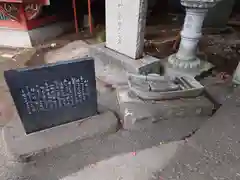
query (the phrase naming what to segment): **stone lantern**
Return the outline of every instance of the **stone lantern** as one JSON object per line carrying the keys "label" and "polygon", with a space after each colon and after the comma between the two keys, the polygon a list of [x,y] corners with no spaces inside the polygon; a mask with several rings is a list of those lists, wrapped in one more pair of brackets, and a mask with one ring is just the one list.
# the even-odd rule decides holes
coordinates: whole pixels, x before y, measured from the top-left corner
{"label": "stone lantern", "polygon": [[168,59],[168,63],[171,68],[176,70],[176,68],[178,72],[189,74],[193,76],[199,75],[203,71],[205,71],[211,68],[211,64],[203,61],[196,56],[197,49],[199,41],[202,35],[202,30],[203,22],[207,13],[209,9],[215,6],[220,0],[181,0],[181,4],[186,7],[186,14],[183,28],[181,32],[181,40],[179,48],[177,53],[172,55]]}

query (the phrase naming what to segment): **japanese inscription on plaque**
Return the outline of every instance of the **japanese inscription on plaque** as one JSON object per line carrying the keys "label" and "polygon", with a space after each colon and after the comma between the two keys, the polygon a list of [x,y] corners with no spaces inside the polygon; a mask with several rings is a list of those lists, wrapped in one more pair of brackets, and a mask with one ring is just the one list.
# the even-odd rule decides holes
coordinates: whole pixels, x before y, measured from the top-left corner
{"label": "japanese inscription on plaque", "polygon": [[10,70],[5,72],[5,78],[7,83],[26,132],[26,133],[30,133],[52,127],[91,116],[97,113],[97,100],[95,76],[94,63],[93,59],[82,59],[70,61],[48,65],[29,69],[25,68],[26,69]]}
{"label": "japanese inscription on plaque", "polygon": [[122,30],[122,26],[123,20],[121,12],[123,7],[123,3],[122,1],[124,0],[119,0],[119,2],[117,6],[118,7],[117,22],[117,44],[121,44],[122,42],[122,36],[121,32]]}

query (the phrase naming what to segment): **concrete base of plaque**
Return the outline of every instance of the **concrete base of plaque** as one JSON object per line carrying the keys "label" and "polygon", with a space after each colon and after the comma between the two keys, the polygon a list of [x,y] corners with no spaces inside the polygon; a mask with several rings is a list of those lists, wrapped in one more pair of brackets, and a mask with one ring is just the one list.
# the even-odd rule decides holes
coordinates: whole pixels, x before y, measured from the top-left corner
{"label": "concrete base of plaque", "polygon": [[94,116],[77,121],[47,129],[26,135],[25,131],[21,122],[17,114],[15,115],[13,120],[3,128],[2,136],[5,143],[5,148],[8,156],[14,160],[22,162],[27,162],[35,159],[34,158],[61,146],[72,143],[79,140],[82,140],[108,133],[112,133],[117,131],[118,127],[118,121],[116,117],[112,112],[108,111],[95,116]]}

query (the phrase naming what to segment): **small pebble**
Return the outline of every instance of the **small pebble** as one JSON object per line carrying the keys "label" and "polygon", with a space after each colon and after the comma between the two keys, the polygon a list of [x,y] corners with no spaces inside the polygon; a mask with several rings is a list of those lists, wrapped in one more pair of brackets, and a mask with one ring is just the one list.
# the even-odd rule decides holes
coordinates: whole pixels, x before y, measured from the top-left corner
{"label": "small pebble", "polygon": [[56,43],[53,43],[49,46],[53,47],[56,47]]}

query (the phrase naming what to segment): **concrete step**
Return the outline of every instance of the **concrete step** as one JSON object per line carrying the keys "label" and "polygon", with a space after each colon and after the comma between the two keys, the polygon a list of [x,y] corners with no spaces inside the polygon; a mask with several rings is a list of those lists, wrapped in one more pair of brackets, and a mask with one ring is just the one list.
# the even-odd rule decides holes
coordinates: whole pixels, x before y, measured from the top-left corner
{"label": "concrete step", "polygon": [[152,177],[152,173],[157,170],[163,168],[168,162],[175,154],[177,149],[181,142],[173,142],[165,145],[160,145],[142,150],[135,153],[135,152],[126,153],[117,155],[108,159],[101,161],[93,165],[90,165],[72,175],[62,178],[62,180],[77,180],[82,179],[95,180],[99,179],[104,180],[135,180],[133,179],[142,180],[146,180]]}
{"label": "concrete step", "polygon": [[240,101],[240,88],[235,89],[234,93],[229,99],[225,101],[223,105],[210,120],[201,127],[192,137],[188,139],[184,145],[180,147],[175,156],[171,161],[167,167],[160,171],[156,172],[156,176],[165,179],[177,179],[181,180],[190,179],[209,180],[222,179],[240,179],[240,164],[239,160],[240,156],[240,143],[239,139],[240,133],[239,134],[240,123],[239,119]]}
{"label": "concrete step", "polygon": [[7,151],[7,155],[14,160],[22,162],[26,162],[34,160],[36,157],[45,155],[45,153],[49,152],[62,146],[82,140],[108,133],[115,133],[118,129],[118,120],[112,112],[103,112],[98,115],[76,121],[40,131],[26,135],[25,131],[21,122],[16,112],[14,117],[7,125],[3,127],[3,132],[2,134],[4,143],[6,146]]}
{"label": "concrete step", "polygon": [[[150,129],[142,129],[142,131],[131,131],[121,130],[115,133],[107,135],[98,135],[92,138],[72,142],[51,150],[50,152],[46,153],[42,156],[36,156],[33,161],[22,164],[20,169],[17,173],[16,177],[23,177],[27,179],[41,180],[64,179],[68,180],[72,178],[84,179],[84,177],[89,177],[89,179],[95,180],[96,178],[105,180],[112,177],[121,176],[127,180],[132,180],[135,176],[140,178],[139,176],[150,178],[154,172],[165,167],[170,159],[175,156],[176,148],[182,143],[181,139],[184,139],[192,129],[195,123],[188,123],[193,119],[188,119],[188,121],[164,121],[165,125],[155,125],[155,128]],[[136,171],[140,166],[141,168],[136,173]],[[116,174],[112,172],[113,169],[116,173]],[[108,169],[109,172],[104,171]]]}
{"label": "concrete step", "polygon": [[[240,117],[240,90],[238,87],[229,99],[225,101],[225,102],[215,114],[192,138],[189,142],[192,146],[208,156],[210,156],[220,163],[231,164],[238,163],[240,156],[240,143],[239,138],[240,134],[239,130],[240,126],[239,115]],[[206,139],[206,134],[208,135]]]}
{"label": "concrete step", "polygon": [[186,144],[179,146],[177,152],[166,167],[159,171],[158,171],[154,174],[154,178],[150,178],[149,180],[169,179],[174,180],[178,179],[179,180],[193,180],[191,179],[200,180],[204,180],[227,179],[239,179],[238,173],[239,169],[239,165],[234,167],[235,166],[232,166],[220,164],[216,161],[206,156],[200,152]]}

